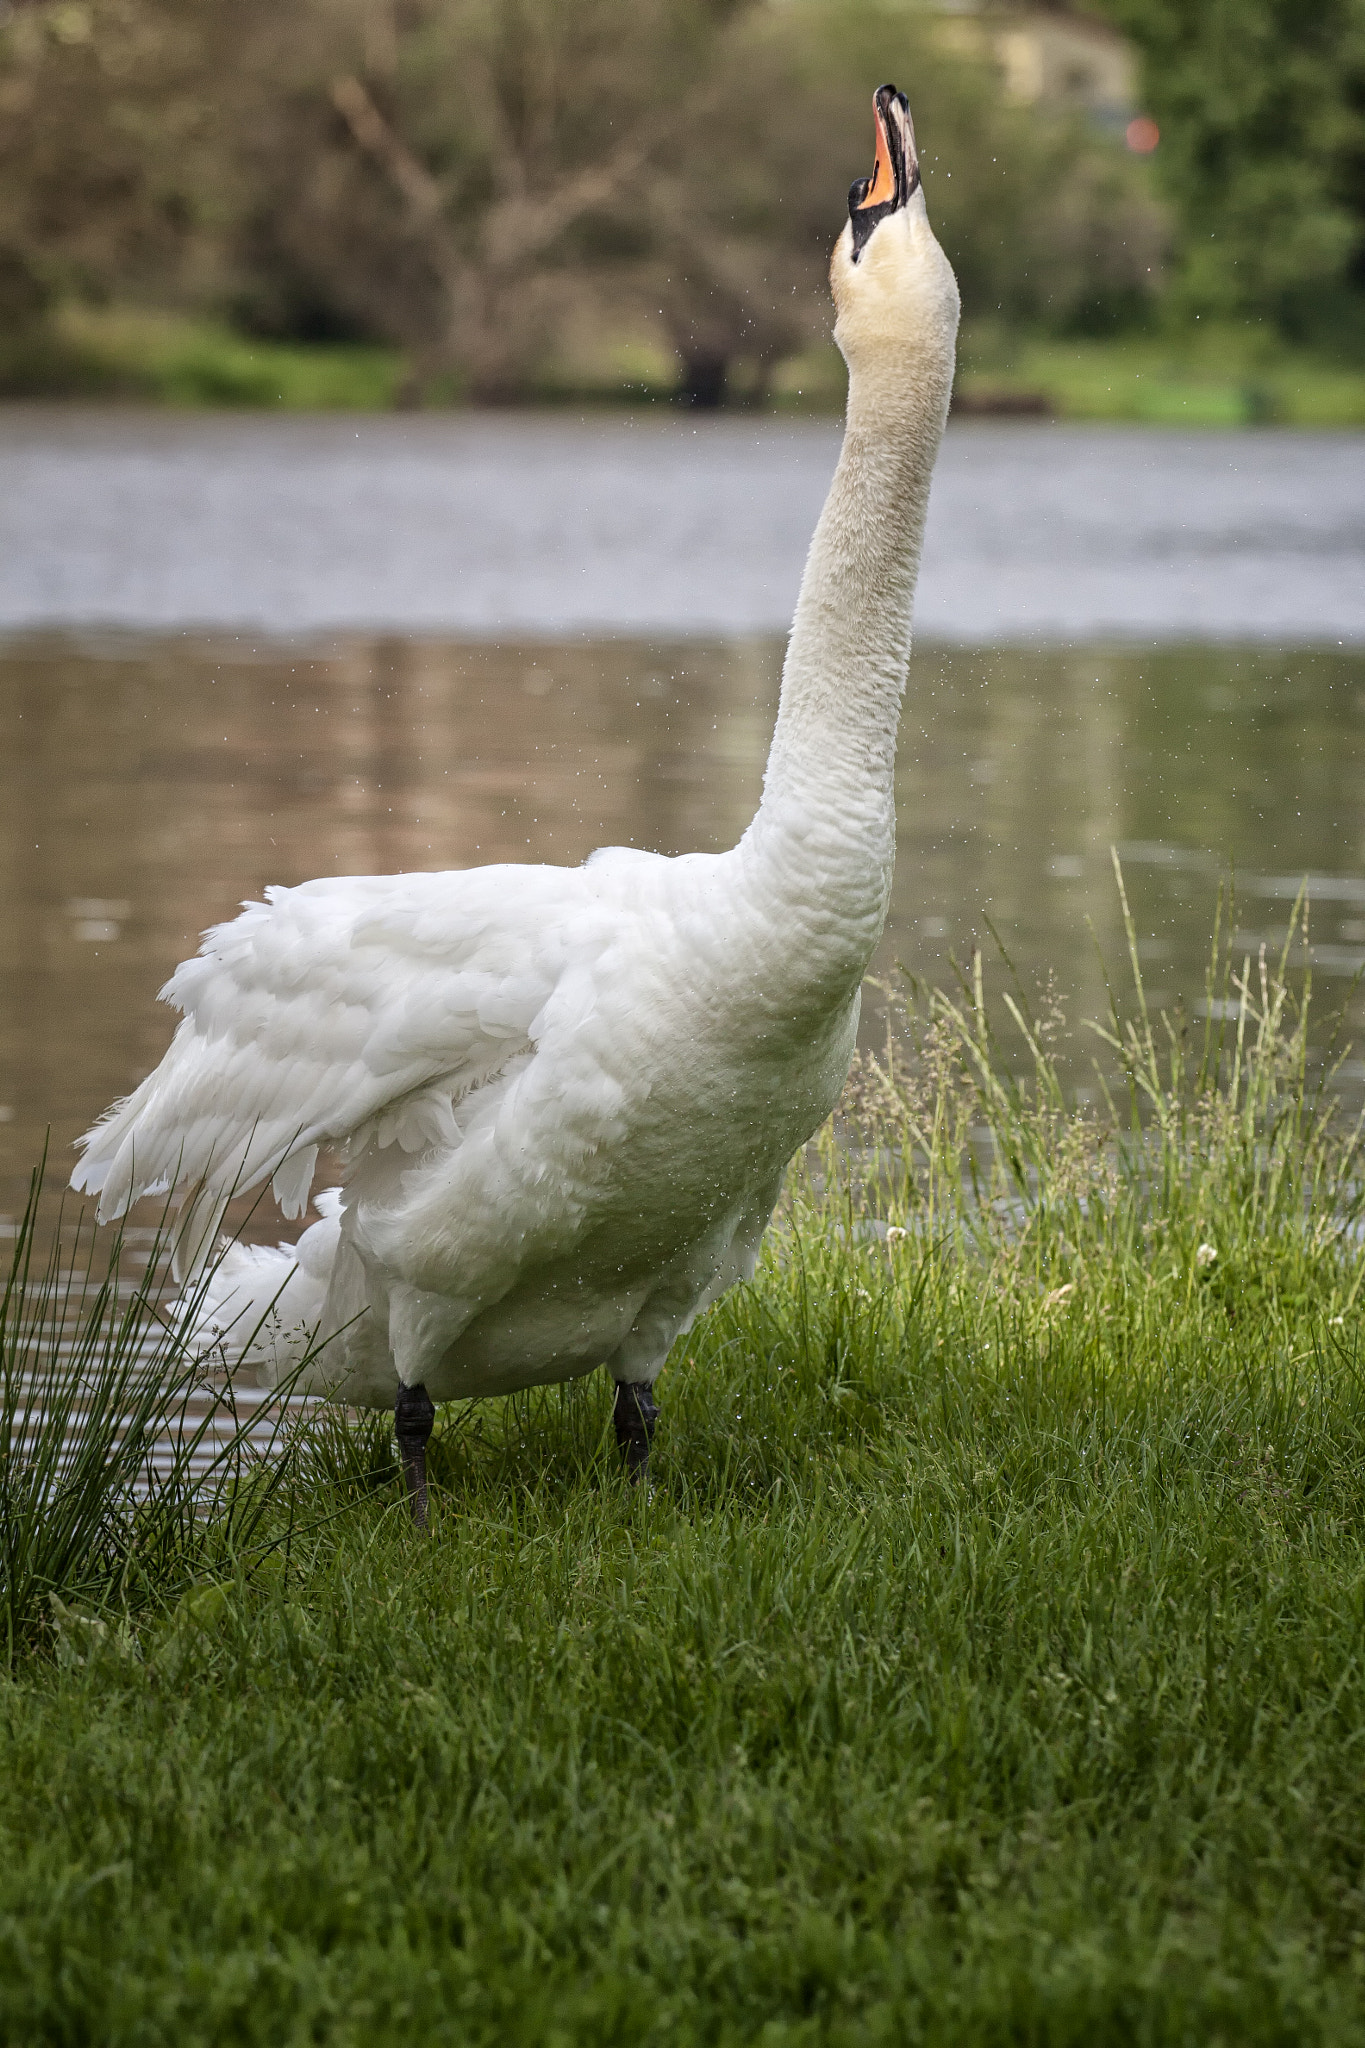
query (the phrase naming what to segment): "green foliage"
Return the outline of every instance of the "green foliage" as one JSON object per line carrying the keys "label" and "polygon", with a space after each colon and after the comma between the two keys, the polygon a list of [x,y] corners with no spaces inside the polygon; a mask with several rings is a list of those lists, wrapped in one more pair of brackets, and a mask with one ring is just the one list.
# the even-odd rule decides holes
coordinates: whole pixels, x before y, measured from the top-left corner
{"label": "green foliage", "polygon": [[1145,61],[1147,99],[1163,134],[1156,165],[1181,222],[1180,285],[1186,308],[1216,315],[1248,310],[1268,316],[1293,333],[1319,331],[1341,319],[1347,300],[1365,289],[1365,7],[1360,0],[1198,0],[1107,0],[1106,13],[1136,39]]}
{"label": "green foliage", "polygon": [[1201,1024],[1145,1016],[1138,986],[1097,1038],[1104,1067],[1129,1083],[1100,1117],[1070,1109],[1050,1052],[1052,1012],[1018,1018],[1035,1053],[1024,1085],[1002,1078],[973,972],[962,999],[935,998],[906,1046],[857,1077],[844,1145],[824,1144],[798,1176],[753,1286],[731,1292],[679,1345],[663,1379],[654,1495],[633,1497],[619,1474],[600,1380],[440,1415],[432,1538],[416,1538],[393,1476],[386,1421],[332,1419],[294,1480],[312,1523],[249,1580],[227,1568],[133,1630],[94,1613],[0,1684],[0,2034],[122,2043],[764,2044],[1210,2042],[1307,2048],[1365,2041],[1362,1738],[1365,1727],[1365,1419],[1356,1143],[1306,1083],[1304,995],[1274,961],[1230,962],[1219,947]]}
{"label": "green foliage", "polygon": [[165,287],[184,265],[212,260],[212,217],[229,198],[216,184],[210,106],[223,46],[210,34],[211,11],[199,0],[173,8],[132,0],[111,7],[79,0],[41,0],[6,8],[0,18],[0,253],[0,305],[14,305],[17,281],[26,275],[29,311],[70,293],[100,296],[116,286],[128,296]]}

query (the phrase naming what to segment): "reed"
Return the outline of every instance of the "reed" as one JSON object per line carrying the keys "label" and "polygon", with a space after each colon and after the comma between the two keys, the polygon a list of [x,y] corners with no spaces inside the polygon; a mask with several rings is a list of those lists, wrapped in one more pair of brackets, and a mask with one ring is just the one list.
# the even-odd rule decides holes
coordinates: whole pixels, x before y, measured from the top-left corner
{"label": "reed", "polygon": [[282,1403],[241,1413],[231,1384],[200,1354],[192,1333],[208,1276],[186,1291],[170,1282],[171,1232],[164,1217],[140,1253],[131,1252],[121,1228],[102,1246],[87,1212],[44,1200],[44,1163],[34,1172],[0,1297],[0,1666],[11,1667],[24,1651],[45,1640],[66,1650],[147,1607],[174,1598],[206,1570],[251,1553],[275,1522],[297,1452]]}
{"label": "reed", "polygon": [[1221,892],[1199,1010],[1150,1014],[1122,871],[1114,858],[1132,981],[1122,1000],[1108,974],[1109,1014],[1084,1026],[1098,1054],[1082,1105],[1060,1056],[1067,1017],[1050,989],[1031,1006],[1002,947],[1003,1007],[1017,1034],[1014,1059],[1006,1058],[987,1005],[983,956],[974,953],[956,992],[912,989],[908,1012],[889,1031],[884,1054],[858,1060],[843,1107],[843,1145],[826,1134],[819,1167],[862,1218],[880,1217],[905,1257],[930,1244],[934,1271],[974,1266],[991,1300],[1047,1313],[1063,1307],[1104,1317],[1111,1330],[1154,1296],[1238,1316],[1255,1306],[1281,1322],[1302,1301],[1336,1319],[1353,1310],[1359,1295],[1365,1119],[1346,1116],[1333,1083],[1344,1059],[1341,1007],[1313,1037],[1312,971],[1291,972],[1291,959],[1310,957],[1308,902],[1297,901],[1278,956],[1235,952],[1231,892]]}

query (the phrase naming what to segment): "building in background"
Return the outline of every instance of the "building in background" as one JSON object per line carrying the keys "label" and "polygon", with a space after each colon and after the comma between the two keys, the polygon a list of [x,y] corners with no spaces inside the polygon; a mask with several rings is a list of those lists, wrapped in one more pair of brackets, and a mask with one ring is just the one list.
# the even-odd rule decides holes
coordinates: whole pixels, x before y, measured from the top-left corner
{"label": "building in background", "polygon": [[1095,19],[1063,10],[994,6],[987,0],[939,0],[942,41],[966,55],[991,57],[1000,67],[1005,95],[1017,104],[1082,112],[1098,126],[1117,136],[1125,133],[1138,111],[1138,65],[1134,49],[1120,33]]}

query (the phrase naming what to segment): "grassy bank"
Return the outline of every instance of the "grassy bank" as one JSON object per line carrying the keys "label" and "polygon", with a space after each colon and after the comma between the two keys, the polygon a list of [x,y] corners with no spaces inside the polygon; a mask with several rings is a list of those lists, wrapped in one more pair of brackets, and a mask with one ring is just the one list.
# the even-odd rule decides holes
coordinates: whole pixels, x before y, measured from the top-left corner
{"label": "grassy bank", "polygon": [[[956,398],[961,411],[1202,427],[1273,423],[1322,428],[1365,426],[1365,367],[1348,359],[1267,342],[1261,330],[1194,327],[1179,333],[1074,341],[980,330],[963,333]],[[271,343],[246,337],[213,322],[142,311],[67,307],[46,332],[0,350],[0,395],[121,399],[189,407],[249,407],[294,410],[383,410],[405,400],[411,389],[408,366],[399,352],[382,348]],[[536,402],[582,406],[671,402],[676,372],[668,353],[646,343],[604,339],[596,349],[582,345],[547,377]],[[782,413],[832,413],[842,408],[846,375],[832,343],[780,364],[768,403]]]}
{"label": "grassy bank", "polygon": [[[1325,428],[1365,427],[1365,362],[1268,340],[1261,329],[1193,326],[1168,333],[1068,339],[968,327],[960,337],[954,406],[963,414],[1032,416],[1200,428],[1271,424]],[[781,365],[775,381],[776,403],[789,410],[834,410],[842,403],[843,375],[836,351],[831,346]]]}
{"label": "grassy bank", "polygon": [[126,308],[95,309],[71,306],[61,309],[48,328],[0,347],[0,392],[14,397],[125,400],[192,408],[242,407],[293,410],[386,410],[398,401],[406,372],[399,352],[382,348],[275,343],[244,336],[216,322]]}
{"label": "grassy bank", "polygon": [[1034,400],[1055,417],[1197,427],[1270,424],[1325,428],[1365,426],[1365,362],[1268,341],[1261,330],[1211,327],[1206,333],[1197,325],[1181,333],[1096,340],[966,335],[960,363],[959,397],[976,408]]}
{"label": "grassy bank", "polygon": [[406,1526],[383,1424],[329,1428],[296,1474],[288,1549],[245,1542],[233,1569],[164,1578],[101,1637],[58,1616],[0,1681],[0,2034],[13,2041],[451,2043],[1338,2043],[1365,2040],[1365,1428],[1357,1149],[1309,1086],[1304,1018],[1272,962],[1215,974],[1206,1025],[1132,1018],[1095,1043],[1121,1085],[1110,1116],[1072,1112],[1051,1061],[1057,1016],[1020,1017],[1037,1055],[1026,1089],[1002,1080],[974,993],[935,1002],[905,1049],[856,1076],[842,1135],[807,1161],[758,1273],[680,1343],[663,1379],[656,1493],[632,1498],[610,1452],[607,1389],[597,1383],[442,1415],[432,1460],[440,1498],[430,1542]]}

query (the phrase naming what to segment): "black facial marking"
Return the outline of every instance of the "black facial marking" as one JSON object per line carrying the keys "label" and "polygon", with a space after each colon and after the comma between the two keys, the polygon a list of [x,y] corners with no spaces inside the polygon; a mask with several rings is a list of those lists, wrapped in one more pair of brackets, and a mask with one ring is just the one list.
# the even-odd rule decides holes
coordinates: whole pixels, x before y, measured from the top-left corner
{"label": "black facial marking", "polygon": [[856,182],[850,193],[850,217],[853,240],[852,259],[856,262],[879,222],[897,210],[898,202],[894,199],[869,207],[861,207],[852,195],[857,192],[865,192],[871,181],[866,179]]}

